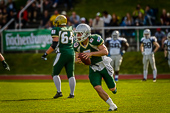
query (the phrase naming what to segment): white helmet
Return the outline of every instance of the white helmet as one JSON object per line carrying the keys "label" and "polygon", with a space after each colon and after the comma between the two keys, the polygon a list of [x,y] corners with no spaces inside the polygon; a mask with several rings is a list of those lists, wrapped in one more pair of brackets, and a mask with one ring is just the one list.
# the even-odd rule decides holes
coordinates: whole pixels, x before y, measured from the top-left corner
{"label": "white helmet", "polygon": [[167,36],[167,38],[170,42],[170,31]]}
{"label": "white helmet", "polygon": [[119,36],[119,31],[115,30],[114,32],[113,30],[111,37],[114,39],[112,40],[117,40]]}
{"label": "white helmet", "polygon": [[85,24],[79,24],[76,28],[75,32],[76,34],[76,41],[78,42],[82,42],[88,38],[91,34],[91,29],[89,25]]}
{"label": "white helmet", "polygon": [[149,38],[151,35],[151,33],[149,29],[145,29],[143,33],[143,35],[145,38]]}

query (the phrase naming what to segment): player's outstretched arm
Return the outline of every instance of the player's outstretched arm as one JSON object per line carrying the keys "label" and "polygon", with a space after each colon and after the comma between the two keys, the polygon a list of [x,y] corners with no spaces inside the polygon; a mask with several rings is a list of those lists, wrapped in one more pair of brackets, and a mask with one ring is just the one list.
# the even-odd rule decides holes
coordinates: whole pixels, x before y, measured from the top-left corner
{"label": "player's outstretched arm", "polygon": [[53,37],[53,41],[51,45],[47,51],[43,54],[41,58],[44,60],[47,60],[47,58],[46,58],[48,54],[49,54],[54,51],[57,46],[58,42],[58,37]]}

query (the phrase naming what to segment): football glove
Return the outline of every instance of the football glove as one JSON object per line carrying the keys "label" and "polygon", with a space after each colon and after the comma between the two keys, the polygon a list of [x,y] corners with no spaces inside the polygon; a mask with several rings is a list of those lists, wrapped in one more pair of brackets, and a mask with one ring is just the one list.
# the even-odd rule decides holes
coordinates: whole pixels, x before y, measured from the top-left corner
{"label": "football glove", "polygon": [[6,60],[2,61],[2,64],[5,69],[9,71],[10,71],[10,68],[8,64],[6,64],[8,63],[4,61]]}
{"label": "football glove", "polygon": [[44,60],[47,60],[47,58],[46,58],[48,54],[47,53],[43,53],[45,54],[41,56],[43,57],[40,57]]}
{"label": "football glove", "polygon": [[123,56],[125,52],[125,50],[124,50],[120,52],[121,56]]}
{"label": "football glove", "polygon": [[165,57],[165,60],[169,60],[168,57]]}

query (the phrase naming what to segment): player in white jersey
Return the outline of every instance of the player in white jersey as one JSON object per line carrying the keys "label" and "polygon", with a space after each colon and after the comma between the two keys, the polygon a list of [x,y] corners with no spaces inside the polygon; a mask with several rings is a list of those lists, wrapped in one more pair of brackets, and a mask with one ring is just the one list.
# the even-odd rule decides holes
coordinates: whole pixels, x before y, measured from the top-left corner
{"label": "player in white jersey", "polygon": [[[119,31],[113,31],[113,32],[110,39],[108,41],[107,39],[107,44],[106,44],[109,49],[110,56],[112,59],[112,60],[111,64],[115,71],[115,81],[118,81],[118,77],[121,63],[122,63],[123,55],[129,46],[129,44],[128,44],[126,39],[121,37],[119,37]],[[124,50],[122,50],[123,48],[124,46]]]}
{"label": "player in white jersey", "polygon": [[168,62],[169,67],[170,69],[170,31],[167,36],[167,40],[164,41],[164,54],[165,58]]}
{"label": "player in white jersey", "polygon": [[[156,82],[157,72],[155,61],[154,54],[159,48],[160,47],[155,36],[151,36],[151,33],[149,29],[145,29],[143,33],[143,37],[144,36],[141,40],[141,43],[140,48],[143,55],[143,72],[144,78],[143,76],[143,81],[146,81],[147,79],[148,69],[148,65],[150,61],[151,68],[152,66],[153,74],[153,82]],[[155,49],[153,48],[155,45]]]}

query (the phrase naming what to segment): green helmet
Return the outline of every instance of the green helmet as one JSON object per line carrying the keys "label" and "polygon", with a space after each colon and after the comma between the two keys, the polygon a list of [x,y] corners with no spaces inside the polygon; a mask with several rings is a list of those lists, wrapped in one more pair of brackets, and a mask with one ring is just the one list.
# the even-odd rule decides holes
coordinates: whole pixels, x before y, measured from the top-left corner
{"label": "green helmet", "polygon": [[58,15],[54,21],[53,20],[53,25],[56,27],[60,25],[66,25],[67,23],[67,18],[63,15],[59,15],[59,17]]}

